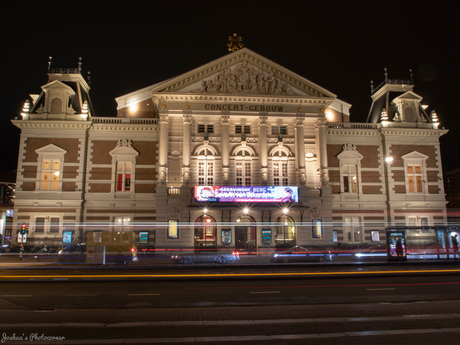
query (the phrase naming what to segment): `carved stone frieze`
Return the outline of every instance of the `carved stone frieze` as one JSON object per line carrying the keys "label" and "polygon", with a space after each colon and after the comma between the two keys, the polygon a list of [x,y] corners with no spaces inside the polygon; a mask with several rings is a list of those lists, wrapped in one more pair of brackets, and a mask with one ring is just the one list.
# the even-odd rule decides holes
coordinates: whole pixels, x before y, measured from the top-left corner
{"label": "carved stone frieze", "polygon": [[279,95],[296,95],[296,94],[287,83],[278,78],[272,73],[267,73],[249,64],[244,60],[232,68],[225,68],[212,79],[203,80],[201,88],[193,91],[194,92],[205,93],[224,93],[228,94],[235,93],[243,93],[247,94],[252,93],[256,94]]}

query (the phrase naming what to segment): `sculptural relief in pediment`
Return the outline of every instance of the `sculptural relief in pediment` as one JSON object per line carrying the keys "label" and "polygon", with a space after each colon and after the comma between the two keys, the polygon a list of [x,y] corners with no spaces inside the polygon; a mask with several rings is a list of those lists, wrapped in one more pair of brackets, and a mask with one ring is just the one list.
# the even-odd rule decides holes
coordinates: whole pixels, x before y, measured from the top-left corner
{"label": "sculptural relief in pediment", "polygon": [[224,69],[210,79],[206,79],[201,82],[201,87],[196,89],[192,89],[191,92],[204,93],[218,93],[223,94],[246,93],[268,95],[297,95],[290,85],[276,77],[272,73],[268,73],[247,63],[247,60],[230,68]]}

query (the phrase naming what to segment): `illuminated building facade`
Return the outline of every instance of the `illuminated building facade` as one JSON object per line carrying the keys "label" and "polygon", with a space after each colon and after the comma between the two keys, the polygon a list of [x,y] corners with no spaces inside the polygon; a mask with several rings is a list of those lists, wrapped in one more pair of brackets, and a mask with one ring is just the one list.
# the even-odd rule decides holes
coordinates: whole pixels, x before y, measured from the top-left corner
{"label": "illuminated building facade", "polygon": [[435,112],[427,113],[411,82],[393,81],[386,77],[382,85],[372,90],[372,103],[367,123],[350,122],[350,105],[329,91],[244,47],[179,76],[117,98],[117,118],[96,117],[91,108],[88,85],[79,72],[52,73],[40,96],[34,96],[32,105],[24,110],[21,119],[12,120],[21,130],[15,212],[15,223],[29,222],[29,241],[51,240],[61,243],[65,232],[76,238],[85,238],[83,223],[109,227],[117,240],[141,243],[138,225],[146,232],[148,245],[158,248],[227,248],[248,251],[303,245],[316,246],[340,244],[385,243],[385,228],[390,225],[440,225],[446,223],[446,203],[443,186],[439,137],[447,132],[439,127]]}

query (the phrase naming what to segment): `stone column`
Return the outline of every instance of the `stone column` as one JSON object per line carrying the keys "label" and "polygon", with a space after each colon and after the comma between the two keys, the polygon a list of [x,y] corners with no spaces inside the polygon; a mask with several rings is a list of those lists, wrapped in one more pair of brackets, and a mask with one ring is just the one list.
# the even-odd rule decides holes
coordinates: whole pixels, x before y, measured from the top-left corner
{"label": "stone column", "polygon": [[305,152],[304,127],[304,123],[305,117],[297,117],[294,121],[295,127],[295,152],[297,159],[297,165],[296,167],[298,179],[298,185],[301,186],[305,185],[306,181],[305,162]]}
{"label": "stone column", "polygon": [[222,159],[223,181],[223,185],[228,185],[229,177],[229,125],[230,115],[221,115],[221,137]]}
{"label": "stone column", "polygon": [[192,114],[183,114],[183,133],[182,156],[182,167],[183,183],[187,185],[190,181],[190,173],[191,151],[191,132]]}
{"label": "stone column", "polygon": [[268,163],[267,140],[267,116],[259,116],[259,146],[260,168],[260,175],[261,185],[268,185]]}
{"label": "stone column", "polygon": [[319,161],[320,164],[321,178],[322,185],[328,185],[329,181],[328,172],[327,153],[326,132],[326,125],[327,121],[323,117],[315,121],[316,133],[316,139],[318,147]]}
{"label": "stone column", "polygon": [[168,149],[169,139],[168,130],[169,118],[168,114],[160,114],[159,118],[160,128],[160,137],[158,162],[159,164],[159,179],[160,183],[166,183],[167,170],[168,154]]}

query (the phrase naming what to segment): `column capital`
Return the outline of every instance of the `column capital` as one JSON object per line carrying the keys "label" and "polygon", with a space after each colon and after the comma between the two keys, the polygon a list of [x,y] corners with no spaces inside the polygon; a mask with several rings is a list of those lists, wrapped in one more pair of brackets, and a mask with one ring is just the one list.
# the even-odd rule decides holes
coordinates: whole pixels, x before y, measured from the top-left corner
{"label": "column capital", "polygon": [[267,124],[268,117],[266,116],[259,116],[259,126],[262,125],[267,125],[268,123]]}
{"label": "column capital", "polygon": [[186,124],[191,124],[192,122],[192,117],[193,119],[192,115],[187,113],[188,114],[183,114],[183,123]]}
{"label": "column capital", "polygon": [[221,124],[224,125],[228,125],[230,121],[230,115],[221,115]]}
{"label": "column capital", "polygon": [[162,124],[168,124],[169,122],[169,115],[167,114],[160,114],[159,117],[159,123]]}
{"label": "column capital", "polygon": [[318,118],[315,122],[315,127],[317,128],[321,127],[325,127],[327,123],[327,120],[324,118]]}

